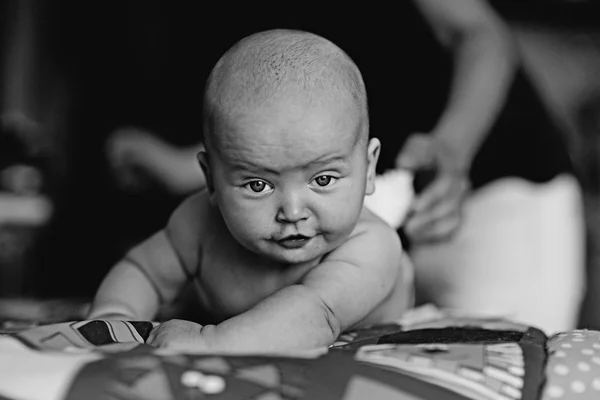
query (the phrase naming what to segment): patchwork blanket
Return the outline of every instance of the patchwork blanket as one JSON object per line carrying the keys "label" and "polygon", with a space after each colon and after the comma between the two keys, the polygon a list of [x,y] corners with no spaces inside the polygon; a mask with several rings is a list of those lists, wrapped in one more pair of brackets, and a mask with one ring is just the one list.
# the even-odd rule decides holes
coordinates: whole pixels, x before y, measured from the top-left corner
{"label": "patchwork blanket", "polygon": [[199,355],[154,348],[144,343],[153,325],[151,321],[116,321],[94,320],[72,321],[37,326],[5,329],[0,336],[0,400],[37,399],[65,400],[96,399],[144,400],[157,399],[255,399],[260,400],[293,399],[329,400],[390,399],[412,400],[521,399],[600,399],[600,332],[580,330],[562,333],[549,338],[538,329],[502,319],[469,317],[448,311],[425,307],[416,310],[394,324],[381,325],[344,334],[325,353],[305,354],[226,356],[217,354]]}

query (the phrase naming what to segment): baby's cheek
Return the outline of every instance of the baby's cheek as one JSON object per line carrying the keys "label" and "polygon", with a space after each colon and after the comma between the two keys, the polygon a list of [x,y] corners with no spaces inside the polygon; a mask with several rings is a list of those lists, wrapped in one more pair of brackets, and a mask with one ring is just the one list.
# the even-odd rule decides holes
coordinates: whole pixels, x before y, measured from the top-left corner
{"label": "baby's cheek", "polygon": [[347,199],[345,201],[333,202],[321,213],[320,220],[321,230],[327,232],[334,237],[346,237],[351,234],[355,227],[359,217],[362,208],[360,202]]}
{"label": "baby's cheek", "polygon": [[264,214],[264,211],[248,209],[247,207],[243,208],[235,209],[229,206],[226,210],[222,210],[223,216],[228,229],[235,239],[242,244],[247,246],[254,242],[258,238],[263,237],[270,232],[265,233],[265,221],[270,220]]}

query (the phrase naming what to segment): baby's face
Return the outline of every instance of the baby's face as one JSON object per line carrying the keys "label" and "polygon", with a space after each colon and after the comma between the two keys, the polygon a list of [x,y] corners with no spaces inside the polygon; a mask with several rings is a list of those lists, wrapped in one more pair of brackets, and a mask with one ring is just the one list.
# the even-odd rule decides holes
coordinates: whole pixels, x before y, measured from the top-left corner
{"label": "baby's face", "polygon": [[307,106],[295,99],[260,107],[239,117],[216,123],[213,144],[219,150],[210,152],[210,167],[214,185],[212,199],[216,202],[231,233],[243,246],[256,253],[282,263],[291,264],[311,262],[337,247],[351,234],[360,215],[367,186],[368,169],[373,175],[378,153],[378,141],[357,140],[361,127],[358,112],[344,112],[339,105],[323,106]]}

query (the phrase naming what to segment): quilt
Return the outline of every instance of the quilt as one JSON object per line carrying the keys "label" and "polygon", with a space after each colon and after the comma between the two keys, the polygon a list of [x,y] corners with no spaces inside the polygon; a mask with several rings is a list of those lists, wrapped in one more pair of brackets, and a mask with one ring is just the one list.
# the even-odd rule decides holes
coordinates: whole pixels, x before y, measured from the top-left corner
{"label": "quilt", "polygon": [[497,399],[501,400],[600,399],[600,331],[576,330],[548,337],[539,329],[500,318],[480,318],[426,306],[413,311],[395,323],[375,326],[346,333],[323,352],[270,355],[243,355],[195,354],[155,348],[144,343],[155,323],[147,321],[74,320],[35,326],[0,326],[0,400],[43,399],[57,400],[100,399],[136,400],[171,399],[238,399],[275,400],[279,399],[350,400],[368,399],[437,400]]}

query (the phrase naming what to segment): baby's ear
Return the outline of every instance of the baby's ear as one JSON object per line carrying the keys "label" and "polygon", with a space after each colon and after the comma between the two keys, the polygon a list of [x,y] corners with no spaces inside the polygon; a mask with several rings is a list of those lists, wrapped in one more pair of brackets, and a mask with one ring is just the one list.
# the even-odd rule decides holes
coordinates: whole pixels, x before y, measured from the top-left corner
{"label": "baby's ear", "polygon": [[197,153],[197,159],[203,172],[205,176],[206,183],[211,199],[214,192],[214,183],[212,178],[212,174],[209,163],[208,159],[208,155],[206,151],[203,150]]}
{"label": "baby's ear", "polygon": [[366,190],[365,195],[371,195],[375,190],[376,167],[378,160],[381,146],[380,141],[376,138],[371,138],[369,141],[367,151],[367,163]]}

